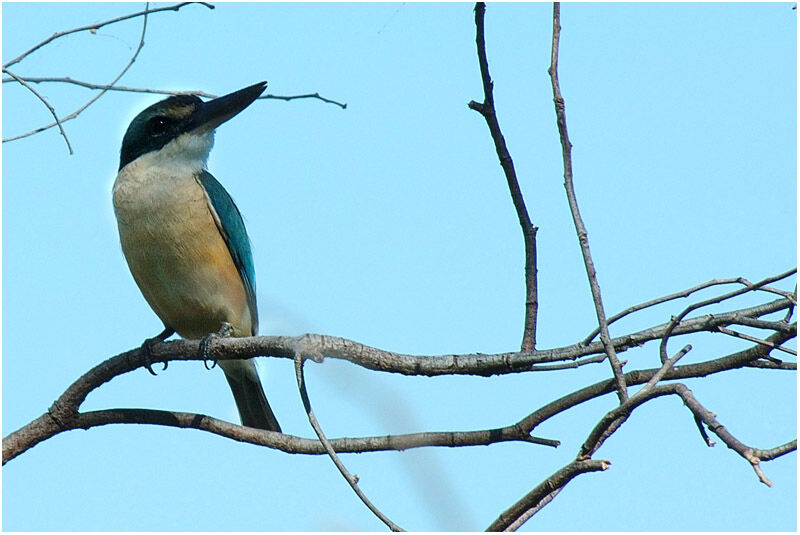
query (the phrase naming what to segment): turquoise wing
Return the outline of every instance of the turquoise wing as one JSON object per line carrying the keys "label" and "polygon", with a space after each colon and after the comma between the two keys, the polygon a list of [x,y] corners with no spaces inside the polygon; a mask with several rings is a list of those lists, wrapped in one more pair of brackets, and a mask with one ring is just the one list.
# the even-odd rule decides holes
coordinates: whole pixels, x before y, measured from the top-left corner
{"label": "turquoise wing", "polygon": [[244,284],[251,316],[254,336],[258,331],[258,314],[257,310],[254,263],[249,238],[240,212],[229,194],[215,177],[205,170],[200,173],[198,178],[205,190],[217,215],[220,231],[225,241]]}

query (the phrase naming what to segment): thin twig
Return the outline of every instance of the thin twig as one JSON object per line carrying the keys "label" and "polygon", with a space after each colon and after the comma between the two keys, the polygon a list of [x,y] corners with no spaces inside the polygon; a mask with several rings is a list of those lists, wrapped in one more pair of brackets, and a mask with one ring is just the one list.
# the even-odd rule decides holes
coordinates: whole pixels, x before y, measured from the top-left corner
{"label": "thin twig", "polygon": [[[768,354],[771,349],[762,345],[755,345],[750,348],[708,361],[678,366],[674,366],[663,378],[669,380],[679,379],[698,378],[725,371],[740,368],[754,362]],[[566,395],[543,406],[520,420],[517,425],[522,432],[530,433],[543,422],[571,408],[588,401],[615,391],[614,381],[604,380],[578,390]],[[632,386],[647,383],[663,366],[658,369],[633,370],[625,374],[626,383]],[[792,333],[776,333],[768,339],[772,342],[778,344],[796,336],[796,324],[793,324],[795,329]]]}
{"label": "thin twig", "polygon": [[[784,352],[792,355],[797,356],[797,352],[793,349],[778,345],[777,346],[766,341],[765,340],[723,327],[717,327],[718,332],[734,337],[758,343]],[[773,358],[772,362],[778,364],[782,361]]]}
{"label": "thin twig", "polygon": [[[90,89],[164,95],[180,95],[187,94],[194,95],[206,98],[216,98],[217,95],[197,90],[178,91],[146,88],[137,88],[125,86],[113,86],[106,84],[98,84],[77,80],[70,77],[22,77],[23,80],[30,83],[67,83]],[[295,95],[283,95],[265,94],[258,97],[258,99],[268,99],[288,101],[299,99],[317,99],[323,102],[335,105],[343,109],[347,109],[347,103],[342,103],[322,96],[318,92]],[[2,83],[16,81],[10,78],[4,78]]]}
{"label": "thin twig", "polygon": [[797,371],[797,363],[793,362],[782,362],[778,363],[759,361],[755,361],[750,363],[745,364],[745,366],[749,367],[767,369],[784,370]]}
{"label": "thin twig", "polygon": [[[728,369],[738,368],[748,362],[761,357],[768,351],[764,346],[757,345],[745,350],[708,362],[674,367],[675,362],[682,357],[689,348],[685,348],[658,370],[639,370],[626,373],[626,384],[647,384],[626,402],[626,407],[617,407],[616,414],[608,413],[598,425],[605,421],[617,429],[627,417],[621,412],[631,413],[633,403],[639,405],[650,399],[676,392],[675,385],[667,385],[663,387],[653,386],[661,379],[701,377]],[[613,381],[604,381],[577,391],[551,403],[539,409],[519,422],[518,425],[522,431],[530,431],[538,424],[567,409],[594,398],[614,391]],[[524,498],[507,511],[490,526],[489,530],[502,530],[516,529],[546,505],[556,493],[545,494],[540,492]],[[768,450],[752,450],[755,456],[762,460],[768,460],[796,449],[796,441]],[[587,462],[591,459],[581,460],[579,452],[579,458],[563,468],[534,489],[548,488],[557,490],[563,488],[557,476],[578,462]],[[772,341],[778,343],[794,336],[794,333],[774,333]],[[694,417],[708,445],[713,445],[704,430],[699,416]]]}
{"label": "thin twig", "polygon": [[[714,279],[687,289],[632,306],[608,318],[607,322],[608,326],[632,313],[673,300],[687,297],[696,292],[713,286],[720,285],[737,283],[747,285],[752,283],[741,277],[736,278],[718,279]],[[585,338],[584,343],[588,344],[600,333],[600,327],[596,328]],[[786,297],[790,292],[775,291],[774,293],[778,293]],[[768,290],[765,286],[760,290]]]}
{"label": "thin twig", "polygon": [[793,303],[795,304],[788,309],[783,321],[787,323],[788,323],[792,316],[794,312],[797,300],[796,298],[797,290],[797,283],[795,283],[795,286],[793,294]]}
{"label": "thin twig", "polygon": [[555,2],[553,8],[553,27],[551,57],[551,64],[548,70],[551,80],[559,133],[562,147],[562,154],[564,173],[564,184],[566,191],[569,205],[582,253],[592,295],[600,331],[601,341],[608,357],[612,369],[620,403],[625,402],[628,398],[627,390],[622,370],[609,334],[599,285],[589,246],[588,233],[581,217],[574,188],[572,167],[571,150],[572,146],[568,135],[564,99],[561,93],[558,77],[558,59],[560,35],[560,2]]}
{"label": "thin twig", "polygon": [[781,455],[796,450],[796,440],[772,450],[760,450],[745,445],[735,437],[716,419],[716,415],[704,407],[694,396],[690,389],[680,383],[658,386],[665,392],[678,394],[696,418],[698,418],[728,446],[751,464],[759,480],[769,487],[773,485],[760,468],[760,460],[773,460],[776,456],[772,452],[778,451]]}
{"label": "thin twig", "polygon": [[[147,28],[148,13],[159,11],[173,10],[176,11],[185,4],[154,10],[148,10],[149,3],[147,3],[144,11],[136,14],[106,22],[100,25],[108,24],[136,16],[143,15],[143,22],[142,31],[139,43],[134,53],[128,63],[109,85],[109,87],[113,87],[131,67],[137,58],[145,43],[144,40]],[[82,106],[67,116],[60,119],[61,123],[75,118],[108,91],[108,89],[103,89]],[[26,133],[3,139],[3,143],[20,139],[39,133],[59,124],[58,121],[38,128]],[[68,31],[67,33],[89,29],[100,26],[90,26]],[[38,47],[47,43],[43,43],[24,54],[29,54]],[[54,34],[50,41],[60,35]]]}
{"label": "thin twig", "polygon": [[68,137],[55,110],[45,98],[40,94],[24,80],[6,68],[5,67],[1,70],[13,79],[29,90],[33,94],[45,105],[53,117],[59,129],[60,133],[63,137],[67,146],[70,155],[74,154]]}
{"label": "thin twig", "polygon": [[755,318],[743,317],[736,319],[735,324],[752,327],[760,329],[764,329],[776,331],[779,331],[788,329],[788,321],[770,321],[757,319]]}
{"label": "thin twig", "polygon": [[485,42],[485,3],[477,2],[475,8],[476,43],[484,94],[484,102],[469,101],[468,107],[480,113],[484,118],[489,128],[501,166],[504,172],[523,235],[525,252],[525,274],[526,292],[525,315],[521,351],[534,351],[536,344],[536,330],[538,307],[537,272],[537,256],[536,235],[538,228],[534,226],[528,213],[516,174],[512,158],[509,152],[498,121],[493,96],[493,84],[489,71]]}
{"label": "thin twig", "polygon": [[704,425],[702,421],[699,417],[695,415],[694,419],[696,426],[704,441],[708,447],[713,447],[716,443],[709,437],[707,433]]}
{"label": "thin twig", "polygon": [[301,352],[297,351],[294,358],[295,364],[296,378],[302,401],[310,423],[329,456],[353,490],[365,505],[385,524],[394,532],[405,531],[394,523],[373,504],[367,497],[360,488],[358,484],[358,477],[351,474],[344,465],[334,450],[331,444],[325,436],[312,410],[304,379],[303,366],[304,360]]}
{"label": "thin twig", "polygon": [[754,291],[773,282],[784,279],[796,273],[796,267],[778,275],[768,277],[756,283],[750,283],[741,288],[731,292],[695,303],[687,307],[679,314],[673,317],[669,324],[665,333],[662,338],[659,351],[661,360],[664,363],[667,359],[667,344],[673,330],[682,320],[686,315],[695,310],[712,304],[716,304],[751,291]]}
{"label": "thin twig", "polygon": [[691,346],[687,345],[673,357],[667,360],[652,376],[642,388],[632,396],[606,414],[592,430],[580,449],[578,460],[590,458],[612,434],[616,432],[636,408],[649,398],[649,394],[655,387],[673,368],[675,363],[691,350]]}
{"label": "thin twig", "polygon": [[5,68],[9,67],[20,61],[37,50],[58,38],[74,33],[85,31],[95,31],[104,26],[141,16],[145,16],[150,13],[155,13],[163,11],[177,11],[186,5],[195,4],[199,4],[211,9],[215,9],[212,4],[205,2],[185,2],[177,4],[153,9],[146,6],[145,10],[97,23],[55,33],[49,37],[2,66]]}
{"label": "thin twig", "polygon": [[530,367],[530,371],[548,371],[578,368],[585,365],[602,362],[606,359],[606,354],[598,355],[562,364],[542,365],[534,365]]}

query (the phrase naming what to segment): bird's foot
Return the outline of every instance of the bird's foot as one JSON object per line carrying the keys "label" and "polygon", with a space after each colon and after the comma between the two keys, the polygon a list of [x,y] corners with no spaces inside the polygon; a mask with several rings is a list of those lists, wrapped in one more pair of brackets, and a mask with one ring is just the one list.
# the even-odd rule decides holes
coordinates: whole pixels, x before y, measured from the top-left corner
{"label": "bird's foot", "polygon": [[[152,354],[152,349],[155,344],[163,342],[170,336],[176,332],[167,326],[163,331],[154,337],[146,339],[142,344],[141,349],[143,351],[146,369],[153,375],[157,375],[155,371],[152,368],[152,364],[151,360]],[[167,370],[168,363],[164,361],[162,371]]]}
{"label": "bird's foot", "polygon": [[[216,360],[209,358],[211,350],[211,345],[212,341],[218,338],[227,338],[232,334],[233,328],[231,324],[227,322],[223,322],[220,330],[216,333],[210,333],[202,338],[199,345],[198,355],[204,359],[204,366],[209,370],[214,368],[217,364]],[[213,364],[209,367],[208,363],[209,359]]]}

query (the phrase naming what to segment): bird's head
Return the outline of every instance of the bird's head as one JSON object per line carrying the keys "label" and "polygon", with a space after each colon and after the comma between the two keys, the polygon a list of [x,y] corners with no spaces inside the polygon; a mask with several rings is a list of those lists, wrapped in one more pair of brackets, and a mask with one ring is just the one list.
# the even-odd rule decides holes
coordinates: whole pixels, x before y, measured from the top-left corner
{"label": "bird's head", "polygon": [[138,114],[130,124],[123,138],[119,170],[145,154],[158,153],[165,161],[173,160],[180,164],[204,166],[213,144],[214,129],[243,110],[262,94],[266,87],[266,82],[261,82],[229,94],[206,102],[193,95],[182,95],[172,96],[150,106]]}

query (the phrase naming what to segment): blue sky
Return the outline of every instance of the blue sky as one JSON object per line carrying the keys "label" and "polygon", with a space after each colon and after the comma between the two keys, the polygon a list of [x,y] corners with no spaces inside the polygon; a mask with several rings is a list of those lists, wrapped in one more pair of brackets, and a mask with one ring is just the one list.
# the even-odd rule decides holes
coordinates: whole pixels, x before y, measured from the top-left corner
{"label": "blue sky", "polygon": [[[120,85],[226,93],[265,79],[271,94],[315,93],[347,103],[347,110],[317,101],[260,101],[219,129],[208,169],[227,187],[245,216],[255,255],[262,334],[326,333],[399,352],[422,354],[512,351],[521,339],[524,294],[522,236],[484,120],[466,104],[483,98],[475,50],[472,4],[217,4],[213,11],[198,5],[150,16],[144,49]],[[754,281],[796,265],[796,12],[784,4],[563,4],[560,75],[573,147],[575,183],[608,313],[715,278],[742,276]],[[56,129],[3,146],[3,436],[39,416],[70,383],[91,367],[159,332],[162,326],[135,286],[120,251],[110,197],[122,135],[133,116],[159,96],[109,92],[76,119],[64,124],[76,154],[70,156]],[[380,530],[383,526],[361,504],[327,457],[288,455],[194,431],[138,426],[110,426],[56,436],[3,467],[3,530]],[[705,447],[680,400],[661,398],[641,408],[595,455],[613,462],[611,470],[579,477],[524,528],[528,530],[796,530],[796,453],[763,465],[775,487],[760,485],[749,466],[730,449]],[[595,327],[594,311],[565,196],[549,78],[551,4],[489,4],[485,32],[498,114],[534,223],[539,226],[540,349],[578,342]],[[547,421],[536,433],[563,441],[559,449],[513,444],[342,456],[368,496],[394,521],[408,530],[479,530],[548,475],[571,460],[593,425],[616,401],[609,395]],[[606,363],[562,372],[481,378],[411,378],[376,373],[331,358],[306,370],[312,404],[328,436],[358,436],[433,430],[467,430],[508,425],[551,400],[609,376]],[[763,449],[796,437],[796,374],[743,370],[686,383],[739,439]],[[156,378],[139,369],[92,392],[83,408],[147,407],[198,412],[236,421],[235,409],[221,372],[195,363],[174,363]],[[15,66],[16,74],[109,82],[123,68],[138,43],[142,20],[135,20],[57,40]],[[137,11],[143,4],[4,4],[2,10],[4,63],[54,32]],[[264,383],[284,431],[313,437],[296,389],[291,361],[258,359]],[[23,88],[3,84],[3,138],[50,122],[48,111]],[[683,362],[698,362],[748,346],[740,341],[708,335],[685,340],[696,347]],[[83,88],[44,83],[37,87],[63,116],[93,94]],[[685,306],[681,301],[613,325],[612,336],[663,322]],[[624,353],[630,369],[656,366],[657,345]]]}

